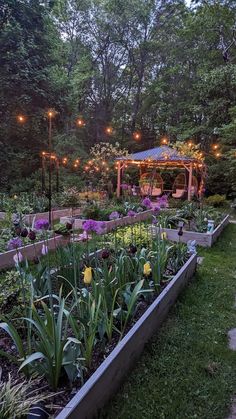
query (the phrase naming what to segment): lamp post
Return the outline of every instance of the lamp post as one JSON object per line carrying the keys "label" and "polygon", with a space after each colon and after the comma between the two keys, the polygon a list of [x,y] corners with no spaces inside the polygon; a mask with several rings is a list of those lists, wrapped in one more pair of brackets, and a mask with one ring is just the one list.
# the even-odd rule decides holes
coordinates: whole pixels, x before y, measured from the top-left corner
{"label": "lamp post", "polygon": [[52,217],[52,117],[54,116],[54,112],[51,110],[49,110],[47,114],[48,116],[48,124],[49,122],[48,129],[48,138],[49,158],[49,190],[48,194],[49,208],[49,227],[51,227]]}

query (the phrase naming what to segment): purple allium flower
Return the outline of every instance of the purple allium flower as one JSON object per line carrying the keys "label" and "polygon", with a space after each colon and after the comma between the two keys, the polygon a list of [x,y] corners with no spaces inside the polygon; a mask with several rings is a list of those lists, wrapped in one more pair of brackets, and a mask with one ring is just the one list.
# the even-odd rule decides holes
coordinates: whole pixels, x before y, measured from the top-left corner
{"label": "purple allium flower", "polygon": [[109,215],[109,219],[111,220],[115,220],[120,218],[120,214],[116,211],[114,211]]}
{"label": "purple allium flower", "polygon": [[155,225],[159,222],[158,221],[156,217],[154,215],[152,219],[152,224]]}
{"label": "purple allium flower", "polygon": [[28,236],[28,232],[27,228],[23,228],[21,232],[21,237],[26,238]]}
{"label": "purple allium flower", "polygon": [[13,238],[8,241],[7,245],[7,249],[10,250],[17,249],[23,245],[22,241],[18,236],[17,238]]}
{"label": "purple allium flower", "polygon": [[103,221],[98,221],[96,224],[95,229],[94,231],[98,234],[104,234],[106,231],[106,223]]}
{"label": "purple allium flower", "polygon": [[104,249],[102,252],[101,257],[104,259],[108,259],[110,255],[110,253],[108,249]]}
{"label": "purple allium flower", "polygon": [[158,204],[160,207],[161,208],[166,208],[168,205],[168,196],[166,195],[164,195],[160,198],[158,198]]}
{"label": "purple allium flower", "polygon": [[87,220],[83,222],[83,227],[84,231],[89,232],[94,232],[92,231],[96,232],[97,225],[97,221],[90,219]]}
{"label": "purple allium flower", "polygon": [[136,212],[132,210],[129,210],[127,214],[129,217],[135,217],[136,216]]}
{"label": "purple allium flower", "polygon": [[31,230],[30,230],[28,234],[29,239],[32,241],[34,241],[36,239],[36,235],[35,231]]}
{"label": "purple allium flower", "polygon": [[19,262],[20,264],[23,260],[23,256],[21,252],[16,253],[13,257],[13,259],[15,263],[15,265],[19,265]]}
{"label": "purple allium flower", "polygon": [[43,219],[40,219],[36,221],[35,224],[35,228],[38,230],[47,230],[49,227],[49,222],[47,220]]}
{"label": "purple allium flower", "polygon": [[143,207],[144,205],[145,207],[150,209],[152,205],[151,204],[151,200],[147,197],[143,199],[142,203]]}
{"label": "purple allium flower", "polygon": [[44,244],[43,244],[41,252],[44,257],[46,254],[48,254],[48,247]]}
{"label": "purple allium flower", "polygon": [[155,214],[157,215],[160,211],[160,206],[158,205],[153,208]]}
{"label": "purple allium flower", "polygon": [[126,190],[129,188],[129,185],[124,183],[122,184],[121,185],[121,189]]}

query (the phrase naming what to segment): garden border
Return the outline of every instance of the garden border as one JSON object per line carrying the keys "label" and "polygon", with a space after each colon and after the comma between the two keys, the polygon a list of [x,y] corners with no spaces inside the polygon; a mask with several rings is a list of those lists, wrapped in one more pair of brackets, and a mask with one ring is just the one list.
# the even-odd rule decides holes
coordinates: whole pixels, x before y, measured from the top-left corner
{"label": "garden border", "polygon": [[[52,210],[52,218],[53,220],[57,220],[64,216],[70,216],[79,215],[81,212],[81,208],[73,208],[71,207],[69,208],[60,209],[56,210]],[[49,220],[49,213],[47,210],[47,212],[28,214],[24,214],[24,219],[26,224],[31,225],[35,217],[35,222],[39,219],[44,219]],[[0,220],[4,220],[6,212],[0,212]]]}
{"label": "garden border", "polygon": [[[47,240],[40,241],[18,248],[18,251],[23,255],[24,259],[33,260],[37,256],[42,256],[42,247],[45,243],[47,245],[49,250],[54,250],[59,247],[63,246],[69,243],[70,239],[70,236],[55,235],[55,236]],[[15,266],[15,261],[14,263],[13,257],[16,253],[16,249],[8,251],[0,254],[0,270],[10,268]]]}
{"label": "garden border", "polygon": [[[106,225],[106,233],[110,232],[111,231],[116,228],[134,224],[138,222],[147,220],[150,216],[154,214],[154,210],[150,209],[152,210],[148,210],[138,213],[137,212],[135,216],[125,216],[121,218],[115,219],[117,220],[103,221]],[[83,223],[87,220],[83,219],[75,219],[74,224],[74,229],[82,229],[83,227]],[[69,217],[61,217],[59,221],[64,224],[71,221]]]}
{"label": "garden border", "polygon": [[181,236],[178,235],[178,231],[177,229],[173,229],[163,228],[162,231],[167,233],[167,238],[171,241],[177,242],[180,241],[186,243],[190,240],[192,240],[190,241],[196,240],[196,244],[205,247],[212,247],[212,246],[220,235],[224,229],[229,223],[229,221],[230,215],[228,214],[215,229],[212,233],[209,234],[183,230],[183,235]]}
{"label": "garden border", "polygon": [[94,417],[116,391],[132,366],[142,352],[145,344],[160,327],[161,324],[166,317],[181,291],[194,275],[197,264],[197,255],[192,255],[170,282],[145,312],[113,350],[78,392],[56,417],[56,419],[90,419]]}

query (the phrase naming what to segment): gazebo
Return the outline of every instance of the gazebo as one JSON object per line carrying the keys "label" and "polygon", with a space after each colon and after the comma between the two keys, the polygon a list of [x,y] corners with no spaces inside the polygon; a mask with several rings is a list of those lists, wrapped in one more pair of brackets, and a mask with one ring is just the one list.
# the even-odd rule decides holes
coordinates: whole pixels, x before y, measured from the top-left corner
{"label": "gazebo", "polygon": [[121,196],[122,173],[124,168],[130,165],[136,165],[140,171],[140,177],[142,177],[146,169],[153,169],[153,171],[167,169],[185,169],[187,176],[187,182],[186,189],[187,197],[189,201],[192,199],[192,189],[194,184],[196,184],[196,177],[194,180],[194,171],[200,178],[199,186],[197,186],[197,195],[201,196],[203,191],[205,174],[205,164],[199,159],[183,155],[175,149],[168,146],[162,146],[158,147],[128,155],[128,156],[117,158],[117,197]]}

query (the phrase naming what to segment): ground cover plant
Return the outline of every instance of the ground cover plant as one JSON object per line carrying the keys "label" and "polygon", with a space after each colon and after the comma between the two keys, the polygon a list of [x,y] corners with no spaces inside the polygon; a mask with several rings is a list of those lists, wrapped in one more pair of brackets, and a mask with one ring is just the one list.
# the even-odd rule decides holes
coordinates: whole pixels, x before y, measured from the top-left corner
{"label": "ground cover plant", "polygon": [[199,266],[194,282],[183,293],[159,332],[148,345],[136,367],[112,402],[103,411],[100,417],[104,419],[135,418],[139,419],[155,417],[158,411],[158,417],[163,418],[196,418],[220,419],[228,417],[231,404],[231,399],[235,393],[236,379],[235,353],[228,348],[227,341],[227,333],[230,329],[235,327],[236,318],[235,301],[235,283],[236,263],[235,259],[236,243],[236,225],[229,225],[218,242],[210,249],[201,249],[200,255],[204,257],[203,264]]}
{"label": "ground cover plant", "polygon": [[[12,271],[6,274],[1,285],[8,290],[11,280],[15,302],[12,306],[7,293],[1,301],[1,329],[0,338],[3,343],[0,354],[3,365],[7,369],[14,367],[27,377],[34,375],[42,376],[48,387],[54,391],[63,388],[66,395],[55,400],[62,403],[70,398],[71,385],[79,387],[127,331],[127,327],[138,318],[186,261],[189,257],[187,245],[169,243],[164,235],[160,234],[154,238],[150,233],[149,225],[144,223],[135,234],[128,232],[126,240],[118,240],[116,230],[112,234],[103,236],[100,222],[88,219],[83,231],[87,234],[81,246],[72,241],[67,247],[58,249],[53,255],[46,251],[43,260],[35,265],[29,265],[27,261],[19,259],[17,251],[16,272]],[[96,237],[100,237],[97,243],[100,249],[96,251]],[[95,252],[91,253],[90,242],[95,248]],[[92,242],[88,240],[89,235],[93,236]],[[7,298],[9,305],[5,307]],[[145,233],[145,243],[142,239]]]}

